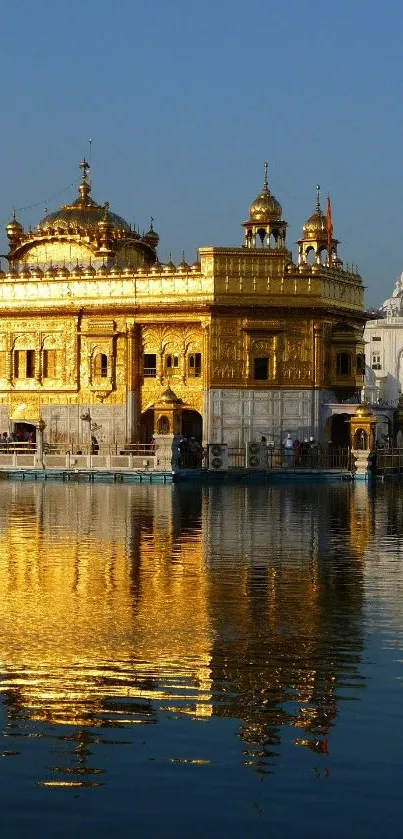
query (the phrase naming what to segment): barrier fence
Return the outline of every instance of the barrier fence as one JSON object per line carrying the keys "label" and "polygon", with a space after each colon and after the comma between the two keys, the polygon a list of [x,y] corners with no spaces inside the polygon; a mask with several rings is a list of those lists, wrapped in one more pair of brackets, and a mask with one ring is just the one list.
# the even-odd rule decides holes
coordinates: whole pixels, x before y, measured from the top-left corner
{"label": "barrier fence", "polygon": [[[318,445],[308,449],[294,450],[288,451],[281,446],[277,447],[267,447],[267,468],[272,469],[282,468],[299,469],[352,469],[350,448],[330,447],[326,445]],[[246,448],[228,448],[229,468],[246,468]]]}
{"label": "barrier fence", "polygon": [[392,448],[377,449],[372,457],[374,471],[375,471],[381,474],[394,473],[398,474],[403,472],[403,448]]}
{"label": "barrier fence", "polygon": [[[154,444],[101,444],[91,448],[76,444],[44,443],[43,463],[50,468],[55,467],[105,469],[105,468],[142,469],[152,470],[156,468],[157,457]],[[255,468],[282,469],[354,470],[354,466],[350,449],[321,444],[306,448],[288,451],[283,446],[268,446],[266,454]],[[35,443],[11,441],[0,443],[0,467],[9,465],[34,466],[36,461],[37,447]],[[403,472],[403,449],[382,449],[374,454],[374,466],[378,472]],[[179,467],[186,469],[209,469],[207,454],[201,450],[197,452],[181,451],[179,459]],[[242,469],[254,466],[253,457],[247,458],[247,448],[250,443],[242,447],[228,447],[228,469]]]}

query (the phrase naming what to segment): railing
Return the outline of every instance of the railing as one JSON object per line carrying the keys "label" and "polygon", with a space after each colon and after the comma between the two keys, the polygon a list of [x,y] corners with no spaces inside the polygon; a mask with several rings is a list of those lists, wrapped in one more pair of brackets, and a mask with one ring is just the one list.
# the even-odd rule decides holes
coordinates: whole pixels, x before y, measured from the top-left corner
{"label": "railing", "polygon": [[352,469],[350,449],[325,445],[305,446],[302,444],[297,449],[287,450],[283,447],[268,447],[268,469],[285,467],[293,469],[316,469],[320,470],[335,469]]}
{"label": "railing", "polygon": [[19,454],[32,454],[36,452],[36,442],[20,441],[0,441],[0,454],[16,453]]}
{"label": "railing", "polygon": [[[267,450],[267,469],[287,468],[296,469],[318,469],[322,470],[333,469],[352,469],[350,449],[325,445],[321,445],[305,448],[303,444],[300,448],[294,449],[288,453],[283,446],[273,447],[269,446]],[[228,448],[228,458],[229,468],[246,468],[246,447]],[[403,449],[402,454],[402,469],[403,467]]]}
{"label": "railing", "polygon": [[384,449],[378,448],[373,455],[372,462],[373,470],[379,473],[399,473],[403,472],[403,448],[386,448]]}
{"label": "railing", "polygon": [[155,448],[154,444],[127,443],[99,444],[100,445],[93,444],[91,445],[83,443],[53,443],[44,443],[44,449],[45,453],[57,455],[76,454],[97,454],[106,456],[115,455],[126,455],[131,454],[138,457],[142,456],[147,457],[155,454]]}
{"label": "railing", "polygon": [[[78,443],[71,444],[46,443],[40,462],[46,468],[89,469],[109,469],[151,471],[157,467],[157,458],[154,444],[146,444],[138,443],[85,446]],[[288,450],[281,446],[268,446],[265,469],[273,470],[286,468],[290,470],[354,470],[350,449],[321,444],[313,446],[301,444],[297,449]],[[29,468],[37,465],[37,445],[31,442],[8,441],[0,444],[0,467],[20,467]],[[403,472],[403,448],[401,449],[378,449],[373,456],[373,469],[380,473],[395,472]],[[180,452],[179,467],[189,469],[207,468],[205,452],[199,451],[184,451]],[[245,446],[228,448],[228,469],[244,469],[247,463]]]}
{"label": "railing", "polygon": [[228,462],[229,468],[245,468],[246,464],[246,451],[245,447],[241,448],[228,448]]}

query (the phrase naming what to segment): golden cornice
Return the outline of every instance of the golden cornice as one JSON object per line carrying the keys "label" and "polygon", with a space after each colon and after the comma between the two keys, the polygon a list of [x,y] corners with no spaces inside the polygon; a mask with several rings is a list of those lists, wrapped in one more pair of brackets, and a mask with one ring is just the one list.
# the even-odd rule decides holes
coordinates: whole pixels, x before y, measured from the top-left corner
{"label": "golden cornice", "polygon": [[286,272],[288,256],[285,252],[259,250],[216,248],[201,248],[201,271],[191,269],[166,273],[154,270],[128,271],[99,272],[94,274],[74,272],[68,276],[46,276],[40,280],[34,276],[21,276],[13,270],[0,281],[0,305],[8,314],[25,309],[46,313],[71,312],[81,309],[87,312],[94,311],[134,312],[138,310],[151,312],[163,310],[168,313],[178,309],[202,311],[212,307],[229,306],[236,308],[252,307],[303,307],[334,308],[359,312],[363,310],[363,289],[361,277],[357,274],[324,266],[304,266],[303,274],[294,266]]}

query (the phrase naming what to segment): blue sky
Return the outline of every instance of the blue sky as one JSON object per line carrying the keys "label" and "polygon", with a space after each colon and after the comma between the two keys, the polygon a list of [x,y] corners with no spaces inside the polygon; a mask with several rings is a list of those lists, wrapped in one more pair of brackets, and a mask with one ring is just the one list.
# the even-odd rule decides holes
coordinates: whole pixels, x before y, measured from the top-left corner
{"label": "blue sky", "polygon": [[91,138],[93,198],[146,229],[152,214],[161,237],[160,258],[180,261],[183,249],[191,262],[199,245],[240,245],[249,205],[261,188],[264,161],[268,159],[270,185],[289,223],[288,244],[294,249],[304,221],[314,208],[316,183],[331,195],[335,233],[342,242],[339,255],[347,262],[358,263],[367,288],[367,305],[378,305],[388,296],[403,267],[402,146],[403,118],[401,35],[403,28],[403,5],[395,0],[381,3],[370,0],[296,0],[241,2],[237,0],[148,0],[108,0],[69,0],[68,4],[45,0],[22,0],[4,5],[1,16],[2,89],[0,219],[5,223],[14,207],[38,206],[17,213],[24,226],[35,225],[44,213],[75,197],[76,187],[55,195],[79,178],[78,162],[88,153]]}

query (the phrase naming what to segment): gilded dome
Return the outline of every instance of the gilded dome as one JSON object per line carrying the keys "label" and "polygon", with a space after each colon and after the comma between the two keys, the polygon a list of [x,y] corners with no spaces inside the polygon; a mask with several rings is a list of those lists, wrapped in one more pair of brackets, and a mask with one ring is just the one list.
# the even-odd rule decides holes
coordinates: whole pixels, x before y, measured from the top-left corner
{"label": "gilded dome", "polygon": [[154,230],[153,225],[153,217],[151,220],[150,228],[147,232],[143,237],[143,240],[153,248],[155,249],[157,247],[160,238],[158,233]]}
{"label": "gilded dome", "polygon": [[307,220],[303,226],[304,238],[318,239],[319,238],[327,237],[327,218],[319,208]]}
{"label": "gilded dome", "polygon": [[14,211],[12,220],[6,225],[6,232],[9,239],[15,239],[20,237],[23,232],[23,228],[19,221],[18,221]]}
{"label": "gilded dome", "polygon": [[83,170],[83,177],[79,189],[79,196],[73,203],[64,205],[57,210],[47,215],[40,222],[37,228],[41,231],[55,230],[59,232],[68,232],[90,230],[97,227],[101,223],[109,225],[113,228],[127,233],[131,230],[130,225],[120,216],[109,211],[109,204],[99,205],[93,200],[90,194],[90,184],[88,180],[87,171],[89,164],[84,160],[80,165]]}
{"label": "gilded dome", "polygon": [[314,212],[308,218],[303,226],[303,238],[315,240],[320,239],[327,239],[327,219],[320,206],[320,189],[319,185],[316,187],[317,193],[316,207]]}
{"label": "gilded dome", "polygon": [[257,222],[265,222],[282,220],[282,208],[280,204],[277,200],[271,193],[268,187],[267,170],[267,164],[265,164],[265,172],[263,189],[250,206],[250,221]]}
{"label": "gilded dome", "polygon": [[168,388],[162,392],[159,402],[167,404],[177,404],[182,402],[182,401],[169,386]]}
{"label": "gilded dome", "polygon": [[106,222],[114,228],[126,232],[130,232],[130,225],[121,217],[116,214],[109,211],[105,212],[104,206],[98,204],[88,195],[86,200],[78,199],[71,204],[63,205],[60,209],[45,216],[39,223],[38,228],[42,231],[46,231],[50,229],[61,230],[70,232],[72,228],[75,230],[82,230],[96,228],[99,222]]}
{"label": "gilded dome", "polygon": [[374,417],[373,413],[369,407],[367,403],[364,403],[359,406],[358,407],[355,413],[355,416],[364,418],[365,417]]}

